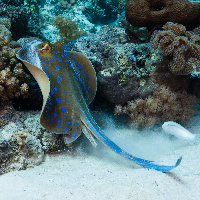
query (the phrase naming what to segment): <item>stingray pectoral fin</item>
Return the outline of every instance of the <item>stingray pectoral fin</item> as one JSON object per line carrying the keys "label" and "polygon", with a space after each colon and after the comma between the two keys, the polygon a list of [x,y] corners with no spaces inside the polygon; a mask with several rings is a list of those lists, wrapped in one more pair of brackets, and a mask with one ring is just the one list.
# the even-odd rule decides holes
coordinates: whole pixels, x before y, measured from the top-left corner
{"label": "stingray pectoral fin", "polygon": [[[81,79],[81,82],[79,82],[80,86],[83,82],[84,83],[82,86],[82,92],[84,97],[87,104],[88,105],[91,103],[94,98],[96,93],[97,87],[96,73],[90,61],[84,54],[77,52],[66,52],[66,59],[67,57],[70,61],[71,59],[71,65],[75,65],[74,69],[77,73],[78,72],[79,77],[76,77]],[[86,86],[88,87],[83,87]]]}
{"label": "stingray pectoral fin", "polygon": [[80,133],[74,134],[75,133],[72,133],[68,134],[64,134],[64,140],[65,144],[70,144],[76,140],[81,134]]}
{"label": "stingray pectoral fin", "polygon": [[[84,114],[82,120],[82,121],[85,125],[95,137],[99,139],[102,143],[109,147],[118,154],[123,157],[133,161],[145,168],[150,169],[152,169],[163,172],[167,172],[173,169],[179,165],[182,159],[182,157],[181,157],[177,160],[176,164],[171,166],[159,165],[155,164],[154,161],[151,161],[139,158],[132,155],[128,153],[122,149],[113,142],[102,132],[100,128],[93,119],[92,116],[88,115],[88,117]],[[89,116],[90,120],[88,119]]]}

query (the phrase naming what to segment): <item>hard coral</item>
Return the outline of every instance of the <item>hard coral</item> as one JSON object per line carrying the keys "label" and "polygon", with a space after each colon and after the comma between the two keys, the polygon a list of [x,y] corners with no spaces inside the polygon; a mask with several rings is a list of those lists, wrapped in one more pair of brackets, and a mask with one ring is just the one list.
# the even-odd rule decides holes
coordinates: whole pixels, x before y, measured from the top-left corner
{"label": "hard coral", "polygon": [[11,29],[10,29],[13,34],[12,36],[14,39],[18,39],[24,33],[28,23],[28,17],[29,13],[28,8],[20,4],[23,2],[19,1],[11,1],[0,0],[0,17],[3,17],[8,18],[11,22]]}
{"label": "hard coral", "polygon": [[60,16],[55,17],[53,24],[57,28],[59,29],[59,33],[61,37],[62,41],[60,42],[64,43],[68,43],[80,37],[81,36],[85,36],[88,34],[85,31],[81,30],[79,30],[78,25],[73,21],[69,18],[63,18],[63,17],[59,15]]}
{"label": "hard coral", "polygon": [[151,47],[155,50],[160,50],[164,57],[163,59],[170,59],[168,66],[170,70],[173,74],[180,75],[186,75],[190,74],[194,71],[194,67],[195,65],[195,70],[200,71],[200,37],[197,33],[193,32],[186,31],[186,29],[183,25],[170,22],[169,22],[163,26],[163,30],[161,31],[155,31],[152,36],[151,39]]}
{"label": "hard coral", "polygon": [[124,29],[122,28],[110,26],[102,26],[100,30],[95,34],[91,34],[87,37],[80,39],[78,39],[71,49],[73,51],[79,51],[87,55],[93,64],[97,73],[98,86],[98,90],[101,95],[111,102],[115,104],[125,104],[129,100],[146,97],[148,94],[152,94],[155,88],[155,84],[153,84],[149,77],[151,70],[156,67],[156,65],[158,58],[157,54],[151,51],[149,43],[142,44],[132,43],[126,43],[126,34]]}
{"label": "hard coral", "polygon": [[20,96],[27,97],[28,93],[28,87],[27,83],[26,83],[29,78],[29,77],[24,71],[21,63],[18,63],[15,57],[15,50],[8,46],[10,42],[11,37],[11,33],[10,32],[6,27],[10,28],[9,20],[5,19],[4,21],[3,17],[0,21],[0,27],[4,27],[3,28],[4,31],[0,32],[0,105],[4,105],[9,103],[11,99],[15,98]]}
{"label": "hard coral", "polygon": [[194,4],[188,0],[127,0],[125,10],[126,18],[132,25],[141,27],[144,26],[159,25],[163,25],[168,22],[171,22],[180,23],[187,26],[188,25],[194,25],[199,24],[200,8],[200,4],[199,2]]}
{"label": "hard coral", "polygon": [[195,96],[187,94],[186,92],[178,92],[174,93],[171,89],[161,84],[156,90],[153,95],[148,97],[144,99],[138,99],[134,101],[128,101],[127,106],[123,107],[117,106],[115,113],[118,114],[124,113],[129,115],[132,123],[138,128],[141,128],[145,126],[151,126],[157,123],[162,123],[166,121],[175,121],[182,124],[186,123],[195,113],[196,109],[197,99]]}

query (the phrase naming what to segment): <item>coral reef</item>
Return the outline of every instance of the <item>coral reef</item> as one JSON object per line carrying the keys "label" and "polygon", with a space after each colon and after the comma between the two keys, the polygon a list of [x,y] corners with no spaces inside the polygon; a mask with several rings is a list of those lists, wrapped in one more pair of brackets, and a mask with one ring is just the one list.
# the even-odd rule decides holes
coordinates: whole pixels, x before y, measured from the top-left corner
{"label": "coral reef", "polygon": [[111,1],[105,0],[97,0],[93,1],[90,1],[90,3],[86,4],[84,9],[83,12],[89,20],[89,21],[93,23],[97,23],[99,22],[103,24],[107,24],[116,20],[117,19],[117,15],[123,12],[125,4],[125,0],[109,0]]}
{"label": "coral reef", "polygon": [[11,22],[11,26],[10,30],[12,33],[13,40],[14,39],[18,39],[26,32],[27,28],[29,12],[29,9],[21,4],[21,1],[18,1],[19,3],[16,1],[4,1],[0,0],[0,17],[4,17],[10,19]]}
{"label": "coral reef", "polygon": [[158,50],[162,53],[164,57],[163,59],[167,59],[170,60],[168,66],[170,70],[173,74],[180,75],[186,75],[191,74],[194,70],[194,65],[196,71],[200,71],[200,44],[199,46],[200,39],[200,35],[198,35],[198,29],[196,29],[192,32],[186,31],[186,29],[183,25],[170,22],[169,22],[163,26],[163,30],[161,31],[155,31],[152,36],[151,39],[151,45],[152,49],[157,50]]}
{"label": "coral reef", "polygon": [[1,18],[0,23],[0,27],[2,27],[1,31],[0,32],[0,105],[4,105],[10,102],[10,100],[16,97],[22,96],[26,98],[28,94],[28,87],[27,82],[30,78],[28,74],[25,73],[22,67],[22,64],[17,62],[17,60],[15,57],[15,50],[8,46],[11,38],[11,32],[7,29],[10,28],[10,21],[9,19]]}
{"label": "coral reef", "polygon": [[126,106],[123,107],[119,105],[115,107],[115,114],[120,114],[124,113],[129,115],[132,123],[138,128],[142,128],[146,126],[151,126],[158,123],[162,123],[166,121],[173,121],[177,122],[181,124],[185,124],[192,117],[193,117],[196,111],[197,98],[193,95],[188,95],[185,91],[181,92],[173,92],[170,88],[165,86],[166,85],[162,85],[157,88],[152,96],[151,95],[143,99],[138,99],[134,101],[128,101]]}
{"label": "coral reef", "polygon": [[69,18],[63,18],[62,16],[58,16],[56,17],[55,18],[53,24],[57,28],[59,29],[59,34],[61,38],[61,42],[63,43],[67,43],[71,42],[76,39],[80,37],[80,36],[84,36],[88,34],[85,31],[81,30],[79,30],[78,25],[73,21]]}
{"label": "coral reef", "polygon": [[69,9],[73,6],[76,5],[76,0],[60,0],[60,4],[66,9],[66,8]]}
{"label": "coral reef", "polygon": [[156,64],[159,57],[156,53],[151,52],[150,47],[147,43],[143,44],[127,43],[126,34],[124,29],[122,28],[110,26],[104,26],[95,34],[91,34],[87,37],[82,38],[77,40],[73,46],[71,50],[74,51],[79,51],[85,54],[92,62],[94,66],[97,73],[98,87],[98,91],[107,99],[111,102],[115,104],[125,104],[129,100],[134,99],[140,97],[142,98],[149,94],[153,92],[156,86],[152,82],[149,77],[151,70],[156,67]]}
{"label": "coral reef", "polygon": [[188,0],[127,0],[126,3],[125,12],[127,21],[128,21],[133,25],[143,27],[141,26],[163,25],[168,22],[180,23],[181,24],[188,26],[193,26],[195,27],[199,25],[200,9],[200,3],[196,2],[197,3],[193,3]]}
{"label": "coral reef", "polygon": [[48,153],[65,150],[69,150],[64,143],[62,135],[57,135],[44,129],[39,122],[40,111],[28,112],[17,111],[12,108],[7,107],[7,110],[1,110],[1,115],[0,138],[0,174],[15,170],[25,169],[29,167],[33,167],[40,164],[44,159],[44,152],[50,152]]}

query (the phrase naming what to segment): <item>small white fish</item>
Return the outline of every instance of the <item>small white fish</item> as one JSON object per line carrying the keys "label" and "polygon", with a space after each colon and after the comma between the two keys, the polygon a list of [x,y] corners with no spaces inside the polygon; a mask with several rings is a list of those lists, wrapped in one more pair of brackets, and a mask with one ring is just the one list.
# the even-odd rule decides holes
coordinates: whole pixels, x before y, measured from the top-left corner
{"label": "small white fish", "polygon": [[194,135],[182,126],[181,125],[177,123],[172,121],[167,121],[169,122],[164,122],[164,125],[163,123],[162,127],[164,130],[166,132],[172,135],[173,135],[178,138],[183,139],[193,140],[195,139],[195,135]]}

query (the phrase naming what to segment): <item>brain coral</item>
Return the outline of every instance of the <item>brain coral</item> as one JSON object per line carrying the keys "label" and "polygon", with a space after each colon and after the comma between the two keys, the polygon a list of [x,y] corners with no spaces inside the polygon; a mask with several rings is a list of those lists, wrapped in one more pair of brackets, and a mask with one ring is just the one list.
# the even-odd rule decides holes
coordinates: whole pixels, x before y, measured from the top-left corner
{"label": "brain coral", "polygon": [[187,94],[185,91],[179,92],[174,93],[170,88],[164,85],[160,85],[156,90],[152,96],[149,96],[144,99],[138,99],[134,101],[128,101],[125,107],[120,106],[116,106],[115,113],[118,114],[124,113],[129,115],[132,123],[138,128],[141,128],[145,126],[149,126],[153,125],[157,123],[162,123],[166,121],[174,121],[183,124],[187,122],[194,115],[196,111],[197,98],[195,96]]}
{"label": "brain coral", "polygon": [[191,31],[186,31],[186,29],[183,25],[170,22],[168,22],[163,26],[163,30],[161,31],[154,31],[154,32],[151,38],[151,45],[152,49],[156,50],[160,50],[160,52],[164,55],[163,60],[165,59],[169,59],[170,61],[168,65],[169,68],[172,73],[178,75],[186,75],[190,74],[194,71],[194,67],[195,65],[195,70],[200,71],[200,36],[198,33],[198,29],[194,30],[193,32]]}
{"label": "brain coral", "polygon": [[186,25],[194,25],[199,24],[200,8],[200,4],[199,2],[193,3],[188,0],[127,0],[126,3],[125,12],[127,21],[128,21],[133,25],[143,27],[141,26],[159,25],[163,25],[168,22],[172,22],[179,23]]}

